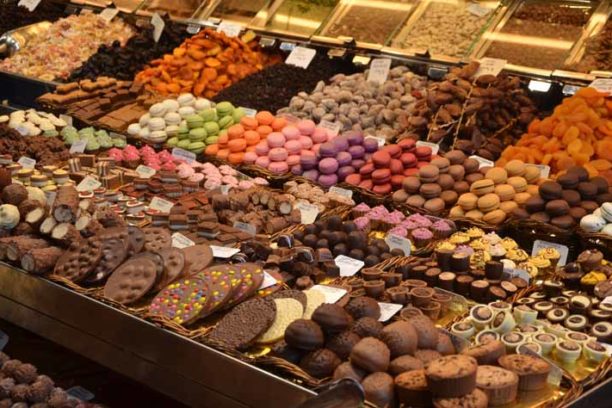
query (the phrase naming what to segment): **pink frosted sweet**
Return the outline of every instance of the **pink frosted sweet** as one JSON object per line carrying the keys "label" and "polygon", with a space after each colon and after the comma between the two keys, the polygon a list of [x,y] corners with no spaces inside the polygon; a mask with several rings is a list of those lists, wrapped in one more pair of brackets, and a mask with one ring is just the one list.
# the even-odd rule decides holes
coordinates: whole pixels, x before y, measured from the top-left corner
{"label": "pink frosted sweet", "polygon": [[[109,157],[113,158],[116,161],[120,161],[123,155],[123,151],[121,149],[115,148],[110,148],[108,152]],[[121,158],[118,160],[117,159],[117,158]]]}
{"label": "pink frosted sweet", "polygon": [[292,125],[288,125],[282,129],[282,134],[284,135],[287,140],[297,140],[300,136],[300,131],[297,127]]}
{"label": "pink frosted sweet", "polygon": [[302,149],[308,149],[312,148],[313,144],[314,144],[312,138],[307,136],[299,136],[299,138],[298,139],[302,147]]}
{"label": "pink frosted sweet", "polygon": [[227,175],[225,176],[223,176],[221,180],[222,182],[222,183],[234,186],[236,186],[238,185],[238,181],[235,176]]}
{"label": "pink frosted sweet", "polygon": [[258,143],[255,148],[255,153],[259,156],[265,156],[269,151],[269,146],[268,144],[265,140]]}
{"label": "pink frosted sweet", "polygon": [[312,149],[313,152],[318,153],[320,148],[321,144],[314,144],[311,149]]}
{"label": "pink frosted sweet", "polygon": [[233,168],[228,165],[221,165],[219,168],[220,173],[224,175],[228,175],[235,176],[237,173],[237,171]]}
{"label": "pink frosted sweet", "polygon": [[293,154],[297,154],[301,151],[302,147],[301,143],[297,140],[288,140],[285,144],[284,146],[290,155]]}
{"label": "pink frosted sweet", "polygon": [[161,169],[161,165],[158,163],[153,163],[149,162],[151,163],[146,163],[147,166],[152,168],[153,169],[157,171]]}
{"label": "pink frosted sweet", "polygon": [[243,159],[245,163],[249,164],[253,164],[257,160],[258,156],[256,152],[252,151],[248,152],[245,152]]}
{"label": "pink frosted sweet", "polygon": [[251,181],[247,180],[243,180],[238,183],[238,188],[242,190],[247,190],[253,187],[254,187],[255,184]]}
{"label": "pink frosted sweet", "polygon": [[287,158],[287,163],[290,167],[292,166],[299,165],[301,160],[300,155],[294,154],[293,155],[289,155]]}
{"label": "pink frosted sweet", "polygon": [[311,120],[300,120],[297,124],[297,126],[299,130],[302,135],[310,135],[314,132],[316,127],[315,123]]}
{"label": "pink frosted sweet", "polygon": [[268,156],[272,162],[277,162],[286,161],[287,157],[288,157],[288,153],[286,149],[282,147],[277,147],[279,148],[274,148],[269,151]]}
{"label": "pink frosted sweet", "polygon": [[220,180],[212,179],[208,179],[204,184],[204,188],[207,190],[213,190],[221,187],[221,182]]}
{"label": "pink frosted sweet", "polygon": [[164,163],[163,163],[161,167],[162,170],[171,171],[177,170],[176,169],[176,164],[173,162],[169,161]]}
{"label": "pink frosted sweet", "polygon": [[270,164],[268,168],[272,173],[278,174],[282,174],[288,172],[289,168],[287,162],[283,161],[278,161],[280,162],[276,162],[270,163]]}
{"label": "pink frosted sweet", "polygon": [[257,177],[253,179],[252,178],[252,182],[257,185],[261,185],[265,186],[269,184],[267,180],[261,177]]}
{"label": "pink frosted sweet", "polygon": [[278,132],[271,132],[267,137],[267,142],[270,148],[276,148],[283,147],[286,142],[286,138],[285,137],[282,133]]}
{"label": "pink frosted sweet", "polygon": [[204,174],[200,173],[196,173],[191,176],[190,176],[188,180],[192,182],[201,182],[204,178],[205,177]]}
{"label": "pink frosted sweet", "polygon": [[270,160],[268,156],[259,156],[255,162],[256,165],[267,169],[270,164]]}
{"label": "pink frosted sweet", "polygon": [[179,177],[183,179],[187,179],[193,175],[194,173],[195,175],[195,170],[188,165],[181,163],[177,168],[178,173]]}
{"label": "pink frosted sweet", "polygon": [[327,141],[328,137],[327,130],[323,128],[316,128],[312,134],[311,137],[314,143],[323,143]]}

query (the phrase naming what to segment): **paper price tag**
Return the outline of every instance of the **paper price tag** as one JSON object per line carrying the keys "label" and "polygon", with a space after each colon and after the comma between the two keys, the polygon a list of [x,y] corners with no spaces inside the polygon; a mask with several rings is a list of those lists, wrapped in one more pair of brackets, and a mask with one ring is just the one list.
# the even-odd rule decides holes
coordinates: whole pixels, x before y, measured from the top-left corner
{"label": "paper price tag", "polygon": [[116,17],[119,12],[119,9],[115,8],[105,8],[99,15],[100,17],[108,22],[112,21],[114,17]]}
{"label": "paper price tag", "polygon": [[230,258],[235,254],[240,252],[240,249],[236,248],[226,247],[215,246],[211,245],[210,247],[212,251],[214,257],[221,258]]}
{"label": "paper price tag", "polygon": [[479,163],[479,168],[486,167],[494,167],[494,162],[484,158],[476,155],[473,155],[469,157],[469,158],[477,160]]}
{"label": "paper price tag", "polygon": [[60,114],[59,117],[60,120],[62,120],[67,123],[67,126],[73,126],[73,119],[71,116],[63,114]]}
{"label": "paper price tag", "polygon": [[369,82],[374,82],[379,84],[383,84],[387,79],[391,65],[391,59],[385,58],[378,58],[373,60],[370,64],[367,80]]}
{"label": "paper price tag", "polygon": [[18,161],[19,164],[24,168],[28,169],[32,169],[34,168],[36,164],[36,160],[33,159],[25,156],[22,156]]}
{"label": "paper price tag", "polygon": [[136,169],[135,171],[138,173],[141,178],[149,178],[156,174],[156,170],[148,166],[143,165],[139,165]]}
{"label": "paper price tag", "polygon": [[412,245],[410,240],[406,238],[394,234],[390,234],[385,237],[385,241],[391,250],[397,248],[403,251],[405,256],[409,256],[411,252],[411,247]]}
{"label": "paper price tag", "polygon": [[506,60],[486,57],[479,60],[480,65],[474,77],[476,78],[483,75],[491,75],[496,76],[502,71],[508,61]]}
{"label": "paper price tag", "polygon": [[200,32],[201,30],[201,26],[198,24],[188,24],[186,30],[189,34],[194,35]]}
{"label": "paper price tag", "polygon": [[529,283],[531,279],[531,275],[525,270],[521,269],[509,268],[504,268],[503,272],[508,274],[510,278],[517,277],[522,279]]}
{"label": "paper price tag", "polygon": [[385,145],[386,141],[384,138],[373,136],[366,136],[365,139],[373,139],[377,142],[379,147],[383,147]]}
{"label": "paper price tag", "polygon": [[48,206],[52,206],[56,198],[57,192],[55,191],[49,191],[45,193],[47,204]]}
{"label": "paper price tag", "polygon": [[80,386],[74,386],[66,390],[66,393],[70,396],[79,400],[84,401],[90,401],[92,400],[96,397],[93,393],[86,389]]}
{"label": "paper price tag", "polygon": [[490,8],[484,7],[477,3],[470,3],[466,8],[468,12],[475,15],[479,17],[483,17],[492,11],[491,10]]}
{"label": "paper price tag", "polygon": [[22,6],[28,9],[28,11],[33,12],[37,7],[40,4],[41,0],[20,0],[18,4],[18,6]]}
{"label": "paper price tag", "polygon": [[242,26],[238,24],[223,21],[217,26],[217,31],[222,32],[229,37],[237,37],[240,33],[242,30]]}
{"label": "paper price tag", "polygon": [[546,165],[540,165],[532,164],[528,164],[528,166],[532,166],[538,168],[539,171],[540,169],[540,177],[543,178],[547,179],[549,177],[550,171],[550,166]]}
{"label": "paper price tag", "polygon": [[153,33],[153,37],[155,42],[159,42],[159,40],[162,34],[165,27],[165,23],[158,13],[154,13],[151,19],[151,24],[152,24],[154,28]]}
{"label": "paper price tag", "polygon": [[255,117],[256,113],[257,115],[257,110],[249,108],[243,107],[240,108],[246,113],[244,114],[248,117]]}
{"label": "paper price tag", "polygon": [[87,143],[87,139],[83,139],[81,140],[76,141],[71,145],[70,149],[70,153],[72,154],[83,153],[85,150]]}
{"label": "paper price tag", "polygon": [[365,264],[364,262],[344,255],[340,255],[335,258],[335,263],[340,269],[340,276],[344,277],[351,276],[355,275]]}
{"label": "paper price tag", "polygon": [[329,303],[331,304],[335,303],[347,294],[347,290],[341,288],[324,285],[314,285],[310,290],[315,290],[321,292],[325,297],[325,303]]}
{"label": "paper price tag", "polygon": [[564,266],[567,262],[569,251],[568,247],[560,244],[554,243],[549,242],[541,240],[535,240],[532,251],[532,257],[537,255],[540,250],[548,248],[553,248],[557,250],[560,254],[560,258],[558,262],[558,266]]}
{"label": "paper price tag", "polygon": [[316,50],[314,49],[298,46],[291,51],[285,62],[287,64],[297,66],[302,68],[307,69],[316,54]]}
{"label": "paper price tag", "polygon": [[386,322],[400,310],[404,307],[400,304],[388,303],[378,302],[380,309],[380,316],[378,321],[382,322]]}
{"label": "paper price tag", "polygon": [[281,42],[280,46],[279,47],[282,51],[289,52],[290,52],[297,47],[295,43],[287,42]]}
{"label": "paper price tag", "polygon": [[180,233],[176,232],[177,233],[172,234],[172,246],[180,249],[190,247],[195,245],[195,242],[188,238],[184,235]]}
{"label": "paper price tag", "polygon": [[612,94],[612,78],[601,78],[594,80],[589,86],[603,93]]}
{"label": "paper price tag", "polygon": [[220,190],[222,194],[223,195],[228,195],[231,187],[229,184],[225,184],[220,186]]}
{"label": "paper price tag", "polygon": [[333,186],[329,189],[329,191],[348,198],[351,199],[352,199],[353,193],[353,191]]}
{"label": "paper price tag", "polygon": [[256,235],[256,227],[251,224],[238,221],[234,223],[233,227],[248,233],[252,235]]}
{"label": "paper price tag", "polygon": [[301,214],[301,224],[310,224],[314,223],[317,217],[319,212],[319,208],[315,205],[303,202],[299,202],[295,208],[299,209]]}
{"label": "paper price tag", "polygon": [[417,147],[422,147],[420,146],[432,148],[431,149],[432,151],[432,155],[433,155],[437,154],[439,150],[439,146],[438,144],[424,141],[417,141],[416,144]]}
{"label": "paper price tag", "polygon": [[336,123],[325,120],[323,120],[319,123],[319,127],[321,127],[329,131],[328,132],[329,134],[330,132],[332,136],[337,136],[343,126],[341,123]]}
{"label": "paper price tag", "polygon": [[162,213],[169,213],[174,205],[174,203],[159,197],[153,197],[149,205],[149,208],[158,211]]}
{"label": "paper price tag", "polygon": [[78,192],[92,191],[100,187],[101,183],[97,180],[91,176],[87,176],[78,184],[76,188]]}
{"label": "paper price tag", "polygon": [[267,288],[275,285],[279,282],[270,274],[266,271],[264,271],[264,278],[258,290],[266,289]]}
{"label": "paper price tag", "polygon": [[183,160],[188,163],[191,163],[196,160],[196,155],[193,153],[183,149],[179,148],[173,148],[172,152],[172,156],[173,156],[178,159]]}

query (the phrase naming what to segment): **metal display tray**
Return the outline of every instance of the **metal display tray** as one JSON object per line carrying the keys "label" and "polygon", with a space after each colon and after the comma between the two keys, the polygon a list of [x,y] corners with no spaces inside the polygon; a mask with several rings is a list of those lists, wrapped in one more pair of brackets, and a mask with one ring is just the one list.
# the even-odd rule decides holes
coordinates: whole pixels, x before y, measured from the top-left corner
{"label": "metal display tray", "polygon": [[312,391],[215,350],[80,294],[48,280],[31,275],[0,262],[0,318],[44,337],[115,371],[142,383],[191,407],[239,408],[250,407],[283,408],[297,405],[316,394]]}

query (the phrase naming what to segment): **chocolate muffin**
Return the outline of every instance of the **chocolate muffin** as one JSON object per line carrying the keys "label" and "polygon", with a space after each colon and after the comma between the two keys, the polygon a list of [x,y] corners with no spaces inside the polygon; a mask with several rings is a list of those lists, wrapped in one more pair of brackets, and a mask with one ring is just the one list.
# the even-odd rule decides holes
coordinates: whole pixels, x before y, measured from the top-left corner
{"label": "chocolate muffin", "polygon": [[411,407],[431,407],[432,396],[427,383],[424,369],[419,369],[417,370],[407,371],[402,373],[395,378],[395,385],[399,401],[404,404]]}
{"label": "chocolate muffin", "polygon": [[506,354],[506,350],[504,345],[501,341],[497,340],[491,340],[479,345],[473,346],[466,349],[461,353],[463,354],[475,358],[480,365],[491,365],[496,364],[500,357],[504,356]]}
{"label": "chocolate muffin", "polygon": [[465,395],[460,397],[450,398],[437,398],[433,399],[433,404],[434,408],[486,408],[489,404],[487,395],[479,389],[474,389],[473,391]]}
{"label": "chocolate muffin", "polygon": [[452,355],[437,359],[431,362],[426,366],[425,371],[428,387],[434,397],[439,398],[449,398],[460,397],[470,393],[476,388],[477,360],[467,355]]}
{"label": "chocolate muffin", "polygon": [[494,406],[507,404],[515,400],[517,396],[519,379],[517,374],[509,370],[495,366],[487,365],[480,365],[477,370],[477,378],[476,383],[478,388],[482,390],[487,395],[490,405]]}
{"label": "chocolate muffin", "polygon": [[551,368],[549,364],[542,359],[528,355],[511,354],[513,355],[506,355],[499,358],[498,362],[501,367],[516,373],[519,377],[519,384],[518,389],[522,391],[535,391],[544,388],[546,385],[547,378]]}

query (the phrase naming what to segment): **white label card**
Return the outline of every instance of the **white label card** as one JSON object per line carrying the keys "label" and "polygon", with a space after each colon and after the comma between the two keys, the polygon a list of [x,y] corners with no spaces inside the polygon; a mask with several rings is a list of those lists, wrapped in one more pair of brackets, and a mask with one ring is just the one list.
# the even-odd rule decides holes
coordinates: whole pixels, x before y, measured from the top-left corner
{"label": "white label card", "polygon": [[255,117],[256,113],[257,115],[257,110],[249,108],[243,107],[240,108],[246,113],[244,114],[248,117]]}
{"label": "white label card", "polygon": [[325,285],[316,285],[311,288],[311,290],[315,290],[320,292],[324,294],[325,298],[325,303],[329,303],[331,304],[335,303],[347,294],[347,290],[341,288]]}
{"label": "white label card", "polygon": [[85,139],[75,141],[71,146],[70,149],[70,153],[72,154],[83,153],[85,150],[87,144],[87,140]]}
{"label": "white label card", "polygon": [[601,92],[609,94],[612,94],[612,78],[600,78],[595,80],[589,85],[589,86]]}
{"label": "white label card", "polygon": [[479,163],[479,168],[486,167],[494,167],[494,162],[484,158],[476,155],[473,155],[469,157],[469,158],[477,160]]}
{"label": "white label card", "polygon": [[295,207],[300,210],[301,216],[301,224],[310,224],[314,223],[319,213],[319,208],[315,205],[303,202],[299,202]]}
{"label": "white label card", "polygon": [[196,155],[193,153],[183,149],[179,148],[173,148],[172,152],[172,156],[173,156],[178,159],[183,160],[188,163],[192,163],[196,159]]}
{"label": "white label card", "polygon": [[340,276],[343,277],[352,276],[356,274],[365,264],[364,262],[344,255],[340,255],[335,258],[335,264],[339,267],[340,271]]}
{"label": "white label card", "polygon": [[148,166],[143,165],[139,165],[136,169],[135,171],[139,174],[140,177],[145,178],[149,178],[156,174],[156,170]]}
{"label": "white label card", "polygon": [[560,254],[560,258],[558,262],[558,266],[564,266],[567,262],[569,250],[568,247],[560,244],[554,243],[549,242],[541,240],[535,240],[532,251],[532,257],[537,255],[540,250],[548,248],[553,248],[557,250]]}
{"label": "white label card", "polygon": [[374,82],[379,84],[383,84],[387,79],[391,65],[391,59],[385,58],[378,58],[371,61],[367,79],[368,82]]}
{"label": "white label card", "polygon": [[18,161],[19,164],[24,168],[28,169],[32,169],[34,168],[36,164],[36,160],[33,159],[25,156],[22,156]]}
{"label": "white label card", "polygon": [[105,8],[99,15],[100,17],[108,22],[111,22],[115,16],[119,13],[119,9],[115,8]]}
{"label": "white label card", "polygon": [[466,7],[467,11],[479,17],[483,17],[491,12],[491,8],[484,7],[477,3],[472,2]]}
{"label": "white label card", "polygon": [[256,227],[251,224],[238,221],[234,223],[233,227],[248,233],[252,235],[256,235]]}
{"label": "white label card", "polygon": [[258,290],[266,289],[267,288],[275,285],[279,282],[270,274],[266,271],[264,271],[264,278]]}
{"label": "white label card", "polygon": [[242,25],[223,21],[217,26],[217,31],[222,32],[229,37],[237,37],[240,33],[242,30]]}
{"label": "white label card", "polygon": [[326,129],[330,134],[331,132],[331,136],[337,136],[340,131],[341,130],[343,125],[340,123],[336,122],[336,123],[325,120],[323,120],[319,123],[319,127]]}
{"label": "white label card", "polygon": [[424,141],[417,141],[416,144],[417,147],[427,147],[431,148],[432,152],[432,156],[433,155],[437,154],[439,150],[439,146],[438,144]]}
{"label": "white label card", "polygon": [[77,191],[82,192],[88,191],[92,191],[100,187],[101,183],[97,180],[94,178],[90,176],[86,176],[76,187]]}
{"label": "white label card", "polygon": [[341,188],[334,186],[332,186],[329,190],[329,191],[348,198],[352,200],[353,192],[354,191],[350,190]]}
{"label": "white label card", "polygon": [[172,235],[172,246],[180,249],[190,247],[195,245],[195,242],[188,238],[184,235],[180,233],[176,232]]}
{"label": "white label card", "polygon": [[531,279],[531,275],[525,270],[521,269],[509,268],[504,268],[504,272],[508,274],[510,278],[517,277],[522,279],[529,283]]}
{"label": "white label card", "polygon": [[316,50],[314,49],[298,46],[291,51],[285,62],[287,64],[297,66],[302,68],[307,69],[316,54]]}
{"label": "white label card", "polygon": [[474,76],[476,78],[483,75],[491,75],[496,76],[502,71],[508,61],[506,60],[486,57],[479,60],[480,64],[479,68]]}
{"label": "white label card", "polygon": [[60,114],[59,117],[60,120],[62,120],[67,123],[67,126],[72,126],[73,124],[73,119],[71,116],[63,114]]}
{"label": "white label card", "polygon": [[373,139],[377,141],[379,147],[383,147],[385,145],[386,141],[384,138],[373,136],[366,136],[365,139]]}
{"label": "white label card", "polygon": [[380,316],[378,320],[378,321],[382,322],[386,322],[400,310],[404,307],[400,304],[388,303],[378,302],[378,303],[380,307]]}
{"label": "white label card", "polygon": [[405,256],[409,256],[411,252],[411,247],[412,245],[410,240],[406,238],[394,234],[390,234],[385,237],[385,241],[391,250],[397,248],[403,251]]}
{"label": "white label card", "polygon": [[238,248],[225,247],[215,246],[211,245],[210,247],[212,251],[214,257],[221,258],[229,258],[236,254],[240,252],[240,249]]}
{"label": "white label card", "polygon": [[201,31],[201,27],[199,24],[195,24],[191,23],[193,24],[188,24],[186,31],[190,34],[194,35],[200,32]]}
{"label": "white label card", "polygon": [[174,203],[159,197],[153,197],[149,205],[149,208],[158,211],[162,213],[169,213],[174,205]]}
{"label": "white label card", "polygon": [[40,4],[41,0],[20,0],[18,4],[18,6],[22,6],[26,8],[31,12],[33,12],[37,7]]}
{"label": "white label card", "polygon": [[153,33],[153,37],[155,42],[159,42],[159,40],[162,34],[165,27],[165,23],[158,13],[154,13],[151,19],[151,24],[152,24],[154,28]]}

